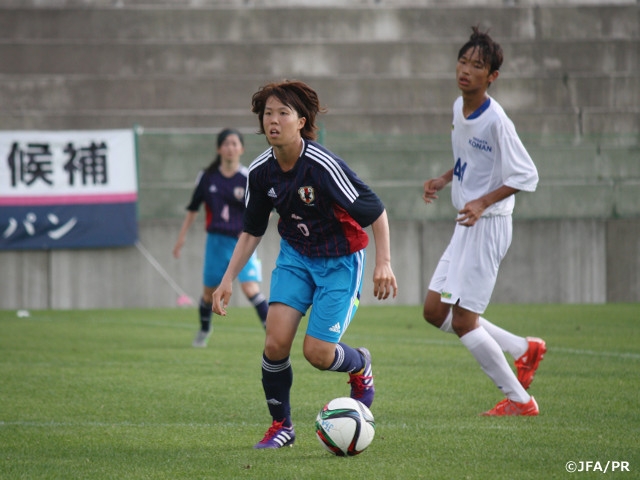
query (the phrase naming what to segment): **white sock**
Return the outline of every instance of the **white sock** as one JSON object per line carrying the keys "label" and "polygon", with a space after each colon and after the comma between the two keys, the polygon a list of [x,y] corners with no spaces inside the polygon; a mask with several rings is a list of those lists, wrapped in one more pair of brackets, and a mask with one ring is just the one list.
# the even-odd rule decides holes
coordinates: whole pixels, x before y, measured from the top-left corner
{"label": "white sock", "polygon": [[516,360],[526,353],[528,349],[528,342],[526,338],[515,335],[493,324],[481,316],[479,319],[481,325],[496,341],[502,350],[503,351],[508,353]]}
{"label": "white sock", "polygon": [[460,339],[464,346],[470,351],[485,373],[505,395],[510,400],[521,403],[526,403],[530,400],[530,396],[518,381],[516,376],[510,367],[496,340],[481,326],[464,335]]}
{"label": "white sock", "polygon": [[[526,338],[515,335],[493,324],[483,317],[479,317],[480,325],[485,328],[498,344],[503,351],[508,353],[516,360],[526,353],[528,349],[528,342]],[[439,328],[442,331],[448,333],[455,333],[452,327],[452,313],[450,310],[443,323]]]}

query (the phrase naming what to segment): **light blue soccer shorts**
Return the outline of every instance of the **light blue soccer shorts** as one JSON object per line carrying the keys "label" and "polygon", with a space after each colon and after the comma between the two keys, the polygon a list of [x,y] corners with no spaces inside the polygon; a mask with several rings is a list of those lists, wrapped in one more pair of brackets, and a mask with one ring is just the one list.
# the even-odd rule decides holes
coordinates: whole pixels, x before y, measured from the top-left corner
{"label": "light blue soccer shorts", "polygon": [[[237,242],[237,238],[215,233],[207,233],[205,249],[205,257],[203,271],[203,284],[208,287],[217,287],[220,283],[229,263],[234,249]],[[262,274],[261,263],[255,251],[247,263],[238,276],[238,280],[242,283],[250,281],[262,282]]]}
{"label": "light blue soccer shorts", "polygon": [[304,315],[311,306],[306,334],[317,339],[333,343],[339,342],[348,327],[358,308],[365,265],[366,253],[364,249],[349,255],[338,257],[308,257],[299,253],[284,240],[281,240],[279,256],[276,261],[276,266],[272,274],[270,292],[270,303],[280,302],[296,309]]}

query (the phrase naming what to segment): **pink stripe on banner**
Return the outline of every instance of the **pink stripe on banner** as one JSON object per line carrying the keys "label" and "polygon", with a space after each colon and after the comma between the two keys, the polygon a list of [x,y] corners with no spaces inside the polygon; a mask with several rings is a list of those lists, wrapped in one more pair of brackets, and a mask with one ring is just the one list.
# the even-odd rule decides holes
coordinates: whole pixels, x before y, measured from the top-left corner
{"label": "pink stripe on banner", "polygon": [[0,196],[0,206],[31,206],[54,205],[85,204],[102,204],[125,203],[137,202],[137,192],[132,193],[109,194],[87,195],[71,195],[49,196],[24,196],[4,197]]}

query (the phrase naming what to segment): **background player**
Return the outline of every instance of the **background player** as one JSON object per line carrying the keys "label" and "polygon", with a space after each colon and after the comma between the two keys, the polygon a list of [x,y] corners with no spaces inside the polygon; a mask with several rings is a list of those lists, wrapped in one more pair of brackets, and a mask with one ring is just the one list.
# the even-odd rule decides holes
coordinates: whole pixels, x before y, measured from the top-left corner
{"label": "background player", "polygon": [[[470,40],[459,50],[456,71],[457,84],[462,94],[453,104],[452,142],[455,166],[441,176],[425,182],[423,198],[427,204],[438,198],[436,193],[452,181],[452,201],[458,212],[454,233],[434,272],[424,304],[424,319],[444,331],[455,332],[486,373],[507,397],[483,415],[537,415],[539,411],[536,401],[526,391],[546,350],[545,344],[541,339],[517,337],[480,317],[488,305],[495,284],[500,263],[509,248],[512,237],[512,213],[515,201],[514,195],[519,191],[535,191],[538,180],[537,169],[521,142],[512,123],[498,103],[487,94],[487,89],[498,77],[503,58],[502,48],[488,35],[474,27]],[[502,351],[508,352],[516,358],[517,378],[508,364]]]}
{"label": "background player", "polygon": [[[244,197],[248,172],[247,168],[241,165],[240,159],[244,151],[244,142],[242,134],[234,129],[225,129],[217,136],[217,154],[213,162],[204,170],[198,174],[194,191],[183,223],[173,250],[174,257],[179,258],[181,249],[185,242],[187,232],[195,220],[201,204],[205,203],[207,236],[205,251],[203,273],[203,294],[199,306],[200,328],[193,341],[193,347],[206,347],[211,331],[211,295],[220,282],[232,254],[242,227],[242,219],[244,211]],[[261,264],[255,252],[238,276],[243,292],[255,308],[263,325],[266,321],[268,306],[267,300],[261,292],[259,283],[262,279]]]}
{"label": "background player", "polygon": [[289,357],[292,344],[302,317],[312,305],[303,346],[304,357],[317,369],[348,373],[352,396],[370,407],[375,392],[369,351],[365,348],[355,349],[340,341],[358,308],[365,262],[365,249],[369,238],[363,227],[371,225],[376,247],[376,262],[373,275],[375,296],[381,300],[397,294],[396,280],[391,268],[388,219],[383,204],[341,159],[314,141],[316,136],[315,116],[322,111],[316,92],[302,82],[286,82],[267,84],[252,96],[252,111],[258,115],[260,129],[271,146],[250,165],[244,229],[219,288],[213,294],[214,313],[226,315],[225,307],[232,293],[232,281],[258,245],[267,227],[270,212],[275,208],[279,215],[278,230],[282,238],[275,269],[272,274],[270,301],[262,366],[262,383],[273,424],[254,448],[278,448],[293,444],[295,437],[291,416],[290,397],[293,373]]}

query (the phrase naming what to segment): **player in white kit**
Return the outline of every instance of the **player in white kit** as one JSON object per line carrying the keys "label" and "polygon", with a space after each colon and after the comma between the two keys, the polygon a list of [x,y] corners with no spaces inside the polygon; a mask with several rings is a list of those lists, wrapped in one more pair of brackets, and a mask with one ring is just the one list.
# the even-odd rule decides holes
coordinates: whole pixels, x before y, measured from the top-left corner
{"label": "player in white kit", "polygon": [[[515,415],[539,415],[537,401],[526,392],[547,349],[544,341],[538,338],[516,336],[481,317],[489,303],[495,284],[500,263],[509,248],[512,237],[512,215],[516,193],[520,191],[534,192],[538,182],[537,169],[516,133],[515,127],[502,108],[487,92],[491,83],[497,79],[503,58],[502,49],[489,35],[474,28],[470,40],[459,50],[456,71],[457,84],[462,95],[454,101],[453,110],[452,141],[454,167],[441,176],[425,181],[423,199],[427,204],[438,198],[437,192],[450,183],[453,206],[458,210],[454,233],[433,274],[425,300],[423,314],[425,319],[445,332],[456,333],[486,373],[506,397],[492,409],[482,414],[490,416]],[[510,367],[503,352],[509,353],[515,360],[517,376]]]}

